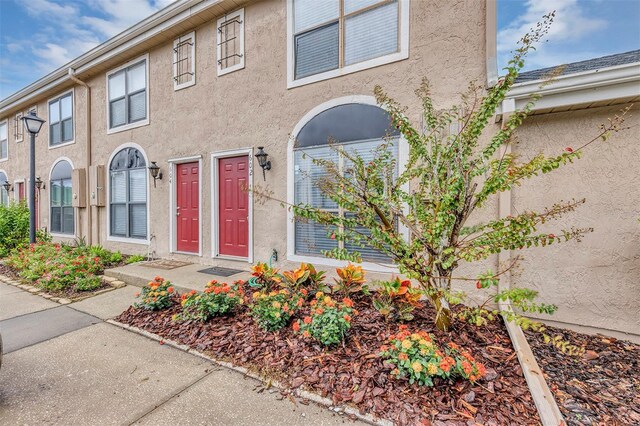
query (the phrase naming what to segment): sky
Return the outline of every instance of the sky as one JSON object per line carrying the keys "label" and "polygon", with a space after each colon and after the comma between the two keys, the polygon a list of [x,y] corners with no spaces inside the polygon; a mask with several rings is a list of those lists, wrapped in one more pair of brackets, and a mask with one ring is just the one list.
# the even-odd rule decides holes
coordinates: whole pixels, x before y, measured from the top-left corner
{"label": "sky", "polygon": [[[0,0],[0,100],[8,96],[47,74],[169,4],[173,0]],[[631,50],[640,49],[640,0],[498,0],[498,55],[499,69],[503,68],[518,39],[546,13],[556,10],[556,18],[546,41],[529,57],[525,70],[537,69]]]}

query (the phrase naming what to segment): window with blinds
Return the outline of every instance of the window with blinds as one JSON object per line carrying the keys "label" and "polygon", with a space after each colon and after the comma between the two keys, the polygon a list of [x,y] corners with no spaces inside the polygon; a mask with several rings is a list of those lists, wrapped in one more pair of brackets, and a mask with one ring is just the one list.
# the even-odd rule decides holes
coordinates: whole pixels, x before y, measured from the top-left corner
{"label": "window with blinds", "polygon": [[108,125],[109,129],[115,129],[140,122],[144,123],[148,117],[147,92],[147,61],[146,58],[108,74]]}
{"label": "window with blinds", "polygon": [[146,162],[141,152],[134,148],[125,148],[115,155],[110,165],[110,235],[118,237],[143,239],[147,239],[147,177]]}
{"label": "window with blinds", "polygon": [[24,138],[24,126],[22,118],[24,113],[20,112],[15,115],[14,122],[14,134],[15,142],[22,142]]}
{"label": "window with blinds", "polygon": [[72,185],[72,167],[70,163],[64,160],[60,160],[54,167],[51,174],[50,185],[50,229],[52,233],[74,235],[74,209],[72,205],[72,196],[73,192]]}
{"label": "window with blinds", "polygon": [[293,21],[294,79],[299,79],[400,52],[400,37],[399,0],[325,0],[321,3],[314,0],[293,0]]}
{"label": "window with blinds", "polygon": [[70,142],[74,140],[73,121],[73,92],[69,92],[59,97],[50,100],[48,104],[49,112],[49,145],[54,146]]}
{"label": "window with blinds", "polygon": [[[4,188],[3,184],[8,181],[8,179],[5,173],[0,171],[0,205],[4,206],[8,206],[9,204],[9,195],[8,191]],[[0,125],[0,131],[1,129],[1,123]]]}
{"label": "window with blinds", "polygon": [[221,18],[217,22],[216,40],[217,44],[217,72],[218,76],[244,68],[244,9],[240,9]]}
{"label": "window with blinds", "polygon": [[[7,122],[6,120],[0,123],[0,160],[4,160],[8,159],[8,135]],[[0,184],[4,183],[4,181],[1,181]]]}
{"label": "window with blinds", "polygon": [[195,85],[196,62],[195,51],[195,31],[175,39],[173,47],[173,70],[174,90],[177,90]]}

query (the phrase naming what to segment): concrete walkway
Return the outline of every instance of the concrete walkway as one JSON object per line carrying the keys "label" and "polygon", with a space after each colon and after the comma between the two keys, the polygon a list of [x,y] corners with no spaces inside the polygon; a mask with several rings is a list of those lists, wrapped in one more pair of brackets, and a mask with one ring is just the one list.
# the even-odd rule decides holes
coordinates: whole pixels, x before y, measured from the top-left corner
{"label": "concrete walkway", "polygon": [[279,393],[272,391],[258,392],[260,383],[195,356],[119,328],[102,321],[118,314],[132,303],[138,288],[126,287],[69,305],[62,306],[10,286],[0,283],[0,329],[5,343],[5,354],[0,372],[0,424],[121,425],[141,424],[154,425],[194,424],[209,425],[324,425],[354,424],[348,420],[328,410],[312,404],[306,405],[278,399]]}

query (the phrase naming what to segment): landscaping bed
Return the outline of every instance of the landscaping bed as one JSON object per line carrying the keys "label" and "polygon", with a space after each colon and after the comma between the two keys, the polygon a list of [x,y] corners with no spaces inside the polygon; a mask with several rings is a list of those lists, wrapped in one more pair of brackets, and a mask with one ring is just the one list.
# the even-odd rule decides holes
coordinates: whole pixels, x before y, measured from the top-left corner
{"label": "landscaping bed", "polygon": [[528,340],[566,421],[570,425],[640,425],[640,345],[626,341],[600,335],[588,335],[554,327],[547,327],[548,331],[575,346],[587,348],[582,358],[565,354],[550,345],[543,342],[538,335],[527,333]]}
{"label": "landscaping bed", "polygon": [[[173,316],[181,313],[180,299],[175,293],[172,297],[173,302],[167,309],[155,311],[132,306],[114,320],[148,331],[198,350],[216,359],[242,366],[294,388],[302,387],[331,399],[335,405],[353,405],[362,412],[400,424],[466,425],[476,423],[487,425],[526,424],[539,424],[540,420],[505,328],[500,320],[493,321],[481,328],[459,321],[449,333],[437,331],[433,323],[433,311],[426,307],[414,311],[415,317],[408,325],[410,329],[420,329],[431,333],[438,344],[454,341],[472,352],[476,360],[484,364],[488,370],[485,377],[474,383],[462,380],[453,381],[436,378],[433,387],[410,385],[406,380],[393,378],[390,373],[394,366],[384,362],[380,355],[380,349],[389,336],[398,332],[398,323],[386,323],[383,317],[372,305],[370,297],[360,294],[353,296],[356,311],[346,340],[340,344],[324,347],[314,340],[305,338],[288,326],[276,332],[269,332],[259,327],[244,305],[236,306],[231,315],[220,316],[205,322],[192,320],[176,321]],[[301,318],[310,311],[306,306],[296,315]],[[253,291],[245,284],[245,294]]]}

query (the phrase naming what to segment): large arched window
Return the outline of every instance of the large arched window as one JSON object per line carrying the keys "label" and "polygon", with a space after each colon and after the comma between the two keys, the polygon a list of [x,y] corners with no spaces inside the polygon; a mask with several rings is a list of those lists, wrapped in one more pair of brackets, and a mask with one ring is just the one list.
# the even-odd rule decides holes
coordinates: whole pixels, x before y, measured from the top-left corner
{"label": "large arched window", "polygon": [[[345,151],[356,153],[366,160],[373,159],[375,149],[389,138],[397,139],[395,143],[389,145],[397,159],[399,133],[391,124],[390,116],[386,111],[374,105],[358,103],[346,103],[323,110],[308,121],[295,136],[294,153],[294,203],[309,204],[336,215],[348,215],[353,214],[339,208],[334,202],[323,194],[316,183],[325,176],[324,167],[314,164],[314,159],[322,159],[334,162],[342,174],[349,169],[348,159],[341,156],[335,148],[329,146],[329,142],[343,147]],[[295,254],[303,256],[320,256],[323,251],[339,248],[360,252],[364,261],[383,263],[390,263],[389,258],[373,248],[365,248],[331,238],[331,230],[322,225],[306,221],[296,221],[294,231]],[[368,232],[362,228],[361,233]]]}
{"label": "large arched window", "polygon": [[73,167],[67,160],[60,160],[54,166],[51,172],[50,181],[50,231],[53,233],[74,235],[74,209],[72,205],[72,173]]}
{"label": "large arched window", "polygon": [[110,236],[143,239],[147,239],[147,179],[146,162],[142,153],[136,148],[131,147],[120,150],[113,158],[110,165]]}
{"label": "large arched window", "polygon": [[8,206],[9,204],[9,196],[8,192],[4,187],[5,182],[9,181],[8,180],[7,176],[4,172],[0,171],[0,205],[4,206]]}

